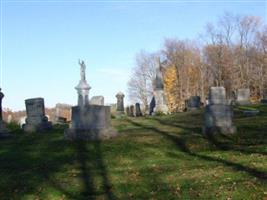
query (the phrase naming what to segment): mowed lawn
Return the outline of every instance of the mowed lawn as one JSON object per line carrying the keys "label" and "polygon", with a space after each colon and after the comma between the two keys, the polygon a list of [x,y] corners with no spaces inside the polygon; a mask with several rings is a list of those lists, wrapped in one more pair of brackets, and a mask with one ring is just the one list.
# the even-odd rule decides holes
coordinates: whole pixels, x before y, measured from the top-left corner
{"label": "mowed lawn", "polygon": [[0,199],[31,199],[35,200],[42,199],[46,200],[55,199],[151,199],[258,199],[267,199],[267,106],[254,105],[254,107],[260,110],[260,115],[253,117],[244,117],[240,110],[245,108],[236,108],[234,122],[239,132],[234,135],[220,135],[206,137],[202,134],[203,116],[203,110],[165,116],[113,119],[112,123],[114,128],[119,132],[119,136],[111,140],[91,142],[72,142],[64,140],[63,135],[64,127],[55,127],[52,131],[42,134],[35,134],[27,135],[13,127],[15,138],[0,141]]}

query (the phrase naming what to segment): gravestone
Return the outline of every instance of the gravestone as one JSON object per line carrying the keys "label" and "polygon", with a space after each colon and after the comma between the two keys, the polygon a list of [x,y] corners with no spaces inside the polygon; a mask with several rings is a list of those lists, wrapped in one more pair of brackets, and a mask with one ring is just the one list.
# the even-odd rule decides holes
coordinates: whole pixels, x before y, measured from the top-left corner
{"label": "gravestone", "polygon": [[200,97],[198,96],[191,96],[186,102],[186,109],[188,110],[192,110],[199,109],[201,105]]}
{"label": "gravestone", "polygon": [[142,116],[141,107],[140,109],[140,105],[141,104],[137,103],[135,105],[135,116],[138,117]]}
{"label": "gravestone", "polygon": [[155,97],[153,96],[150,103],[149,108],[149,115],[152,115],[156,104],[155,101]]}
{"label": "gravestone", "polygon": [[154,82],[154,88],[155,106],[153,112],[154,113],[162,113],[167,114],[168,112],[168,108],[166,103],[166,99],[164,91],[163,76],[162,77],[161,66],[160,59],[158,59],[158,63],[156,69],[156,76]]}
{"label": "gravestone", "polygon": [[25,100],[26,110],[27,115],[26,122],[22,127],[24,131],[29,133],[36,132],[41,132],[45,130],[53,128],[51,122],[49,122],[47,117],[45,115],[44,99],[42,98],[33,98],[31,99],[27,99]]}
{"label": "gravestone", "polygon": [[135,106],[131,105],[129,111],[129,115],[130,117],[134,117],[134,107]]}
{"label": "gravestone", "polygon": [[267,89],[264,89],[263,92],[263,98],[261,99],[261,103],[266,104],[267,104]]}
{"label": "gravestone", "polygon": [[71,108],[72,106],[67,104],[57,103],[55,107],[56,111],[55,112],[55,123],[62,123],[69,122],[71,119]]}
{"label": "gravestone", "polygon": [[211,105],[225,105],[227,103],[226,100],[226,95],[225,88],[223,87],[211,87],[209,93],[208,100],[208,104]]}
{"label": "gravestone", "polygon": [[130,116],[130,109],[128,105],[126,108],[126,115],[129,116]]}
{"label": "gravestone", "polygon": [[6,138],[12,136],[8,133],[10,132],[8,128],[7,129],[7,125],[3,120],[2,105],[2,101],[4,97],[4,95],[1,91],[1,87],[0,89],[0,138]]}
{"label": "gravestone", "polygon": [[[111,127],[111,111],[110,106],[96,105],[90,105],[87,101],[89,97],[89,90],[90,88],[85,78],[85,69],[86,67],[84,61],[80,62],[79,61],[81,73],[81,79],[79,83],[79,87],[75,87],[78,91],[78,105],[72,107],[72,111],[71,124],[69,129],[65,130],[64,135],[66,139],[73,140],[99,140],[111,138],[116,136],[117,134]],[[81,94],[84,94],[81,98]],[[81,102],[80,98],[82,100],[82,104]]]}
{"label": "gravestone", "polygon": [[124,113],[124,99],[125,95],[121,92],[120,92],[116,95],[117,101],[117,110],[116,108],[117,115],[123,115]]}
{"label": "gravestone", "polygon": [[237,98],[236,103],[239,105],[249,105],[251,104],[250,99],[250,89],[246,88],[241,88],[243,89],[238,89],[237,92]]}
{"label": "gravestone", "polygon": [[103,106],[104,104],[104,97],[102,96],[93,96],[90,100],[89,104],[92,105],[99,105]]}
{"label": "gravestone", "polygon": [[235,132],[236,130],[232,123],[233,113],[231,105],[227,104],[226,96],[225,93],[225,89],[222,87],[211,87],[209,93],[209,103],[205,108],[205,113],[204,115],[205,123],[203,131],[207,134],[212,134],[216,132],[218,132],[226,134],[231,134]]}

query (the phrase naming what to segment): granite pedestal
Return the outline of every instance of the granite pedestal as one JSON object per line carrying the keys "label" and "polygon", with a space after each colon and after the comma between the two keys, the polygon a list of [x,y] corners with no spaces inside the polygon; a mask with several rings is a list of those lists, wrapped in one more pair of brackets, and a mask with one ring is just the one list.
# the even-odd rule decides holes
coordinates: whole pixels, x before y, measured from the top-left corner
{"label": "granite pedestal", "polygon": [[65,130],[65,138],[71,140],[97,140],[108,139],[116,136],[117,135],[116,131],[111,128],[111,121],[110,107],[108,106],[90,105],[82,107],[78,106],[76,106],[72,107],[72,118],[71,125],[69,129]]}

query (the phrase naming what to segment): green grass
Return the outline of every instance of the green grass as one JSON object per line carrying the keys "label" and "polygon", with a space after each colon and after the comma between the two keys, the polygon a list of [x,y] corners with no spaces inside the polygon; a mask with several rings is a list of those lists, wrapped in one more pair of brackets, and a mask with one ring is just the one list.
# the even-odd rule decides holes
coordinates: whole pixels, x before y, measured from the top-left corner
{"label": "green grass", "polygon": [[207,137],[202,134],[203,111],[196,111],[165,116],[113,119],[112,124],[119,131],[119,136],[111,140],[90,142],[71,142],[63,139],[63,127],[58,126],[48,133],[25,135],[16,126],[12,125],[14,138],[0,141],[0,199],[20,199],[24,200],[33,199],[58,199],[165,199],[263,199],[267,197],[267,106],[255,105],[250,108],[260,109],[260,115],[252,117],[244,117],[240,108],[236,108],[234,122],[239,132],[234,135],[217,135],[213,137]]}

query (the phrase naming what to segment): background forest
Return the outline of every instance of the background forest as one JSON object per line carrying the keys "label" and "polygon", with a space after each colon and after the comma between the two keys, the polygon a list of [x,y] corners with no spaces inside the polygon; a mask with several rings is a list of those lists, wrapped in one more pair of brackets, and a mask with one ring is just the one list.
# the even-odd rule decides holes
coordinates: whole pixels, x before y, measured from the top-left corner
{"label": "background forest", "polygon": [[163,47],[156,52],[150,52],[142,51],[136,55],[136,64],[133,70],[132,76],[128,83],[128,92],[131,103],[139,102],[144,105],[148,105],[153,95],[153,82],[155,75],[155,69],[157,62],[159,56],[161,60],[165,91],[169,108],[173,113],[184,109],[184,104],[185,100],[194,95],[198,95],[204,103],[208,93],[210,86],[225,86],[228,98],[235,98],[235,93],[238,88],[249,88],[251,93],[251,100],[255,102],[267,95],[267,25],[262,22],[262,19],[256,16],[237,16],[231,13],[226,13],[219,18],[216,24],[209,23],[206,25],[204,33],[200,34],[197,40],[181,40],[174,38],[167,38],[164,40]]}

